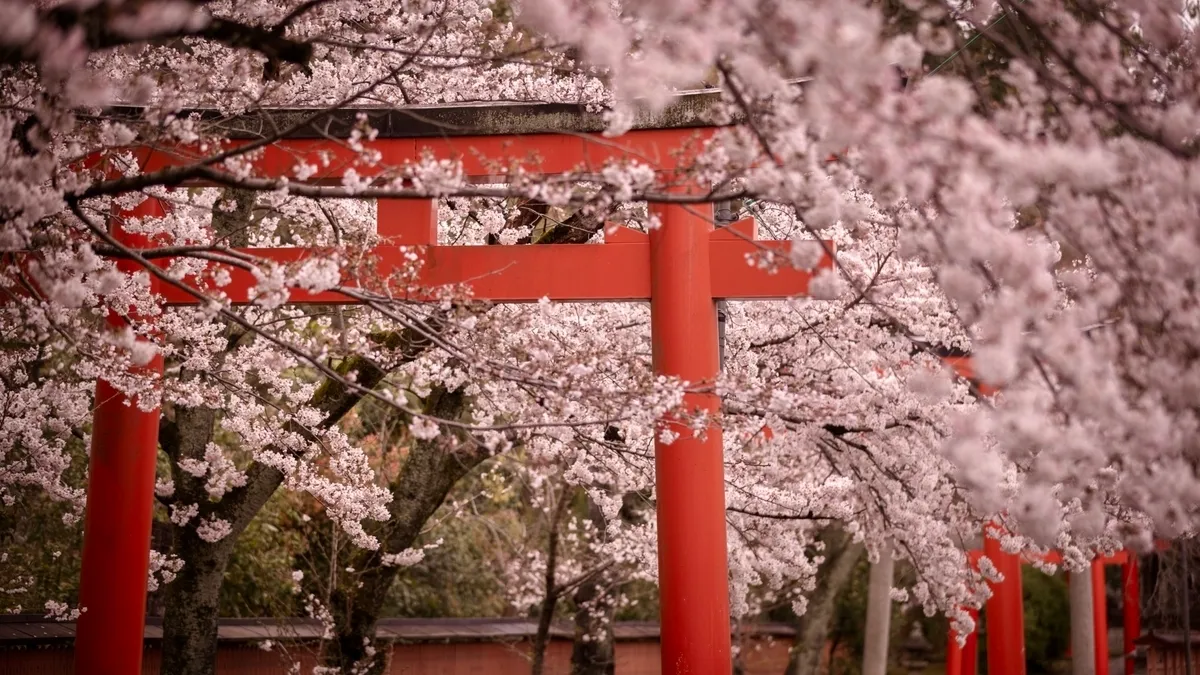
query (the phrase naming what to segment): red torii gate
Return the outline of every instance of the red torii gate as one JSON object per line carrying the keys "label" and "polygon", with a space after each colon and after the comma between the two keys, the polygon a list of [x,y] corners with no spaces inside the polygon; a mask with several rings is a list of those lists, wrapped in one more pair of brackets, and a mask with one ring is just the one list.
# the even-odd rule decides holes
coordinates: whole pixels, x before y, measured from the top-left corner
{"label": "red torii gate", "polygon": [[[1023,564],[1038,562],[1061,565],[1062,556],[1056,550],[1043,555],[1003,553],[998,538],[988,535],[984,541],[984,551],[974,550],[968,553],[970,564],[976,566],[980,557],[986,555],[1006,577],[1003,581],[990,585],[993,592],[985,607],[989,622],[988,637],[988,672],[1019,675],[1025,672],[1021,568]],[[1135,671],[1134,642],[1141,631],[1140,584],[1137,557],[1122,549],[1113,555],[1098,557],[1092,561],[1090,571],[1092,587],[1095,675],[1109,675],[1108,621],[1104,570],[1107,565],[1122,565],[1122,593],[1124,674],[1131,675]],[[960,646],[953,630],[947,639],[946,675],[975,675],[977,662],[978,630],[966,636],[964,645]],[[970,609],[972,619],[979,620],[978,610]]]}
{"label": "red torii gate", "polygon": [[[475,297],[499,302],[562,301],[650,301],[654,371],[695,383],[714,380],[719,371],[715,299],[782,298],[806,294],[810,273],[789,268],[770,271],[748,265],[747,256],[765,249],[787,255],[790,241],[756,241],[753,219],[713,231],[712,204],[651,204],[662,225],[647,235],[620,228],[601,245],[437,246],[436,204],[431,200],[379,200],[378,232],[387,243],[372,250],[382,277],[407,265],[405,247],[416,247],[424,264],[416,283],[426,286],[468,282]],[[75,672],[109,675],[140,672],[159,410],[143,412],[102,380],[97,386],[85,528],[80,604],[87,609],[78,622]],[[679,435],[669,446],[656,440],[655,459],[662,631],[662,662],[664,673],[727,674],[731,665],[722,442],[720,428],[712,425],[701,438],[674,418],[661,421]],[[397,166],[429,153],[438,158],[459,159],[468,176],[496,175],[494,160],[537,153],[541,173],[563,173],[607,160],[631,159],[649,163],[669,176],[685,167],[677,151],[712,131],[664,129],[631,132],[615,139],[579,134],[544,134],[518,137],[388,138],[365,144],[382,155],[376,167]],[[356,155],[337,141],[307,139],[282,141],[266,146],[253,162],[259,176],[289,176],[300,162],[325,167],[312,180],[336,180]],[[248,304],[255,279],[244,270],[231,266],[232,283],[220,288],[234,304]],[[293,264],[321,252],[302,248],[241,249],[264,260]],[[354,304],[359,301],[333,290],[312,294],[294,288],[290,303]],[[188,164],[195,158],[157,150],[143,155],[143,172]],[[187,289],[156,280],[154,287],[168,305],[197,304],[200,300]],[[684,395],[684,410],[717,412],[721,404],[715,392],[692,392]],[[114,236],[132,248],[150,248],[152,243],[112,227]],[[161,215],[163,206],[150,198],[128,215]],[[672,190],[708,194],[708,186],[682,184]],[[122,270],[138,269],[138,262],[121,260]],[[203,280],[188,278],[189,287],[203,289]],[[369,175],[380,170],[358,165],[359,174]],[[834,262],[825,255],[820,267],[830,268]],[[146,367],[161,372],[160,358]],[[169,257],[153,261],[165,268]]]}
{"label": "red torii gate", "polygon": [[[1062,563],[1061,553],[1054,551],[1041,555],[1008,553],[1002,550],[998,527],[994,523],[984,527],[984,549],[968,551],[969,565],[976,567],[980,557],[985,555],[1005,578],[999,583],[988,583],[993,593],[984,606],[989,623],[987,638],[988,652],[988,672],[1006,675],[1025,675],[1023,603],[1021,571],[1023,563],[1042,562],[1058,565]],[[1141,617],[1140,604],[1140,582],[1137,557],[1124,550],[1113,555],[1094,558],[1091,567],[1095,671],[1096,675],[1109,675],[1107,620],[1104,569],[1107,564],[1122,564],[1123,651],[1125,663],[1125,675],[1134,675],[1134,641],[1140,634]],[[975,675],[977,662],[978,629],[965,637],[965,645],[959,646],[954,630],[949,633],[946,662],[946,675]],[[959,376],[972,381],[982,395],[991,395],[998,390],[974,380],[974,371],[969,356],[951,356],[943,359]],[[969,613],[978,624],[979,610],[969,609]]]}

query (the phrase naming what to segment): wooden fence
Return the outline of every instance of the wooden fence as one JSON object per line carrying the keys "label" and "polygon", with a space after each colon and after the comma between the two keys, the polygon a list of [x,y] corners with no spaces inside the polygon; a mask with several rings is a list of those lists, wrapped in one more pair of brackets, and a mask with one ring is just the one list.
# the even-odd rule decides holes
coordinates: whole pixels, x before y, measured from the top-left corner
{"label": "wooden fence", "polygon": [[[516,675],[529,672],[529,656],[536,623],[523,619],[382,619],[376,635],[391,644],[388,675]],[[305,675],[317,664],[321,627],[313,621],[294,619],[221,620],[219,631],[218,671],[219,675],[284,675],[297,662]],[[68,675],[72,674],[74,625],[26,616],[0,618],[0,675]],[[759,624],[734,637],[734,645],[740,645],[744,675],[783,675],[794,632],[788,625]],[[616,675],[656,675],[660,674],[659,627],[655,623],[619,622],[614,626]],[[546,658],[546,675],[568,675],[573,638],[572,626],[554,626]],[[155,622],[146,626],[143,675],[160,674],[162,628]]]}

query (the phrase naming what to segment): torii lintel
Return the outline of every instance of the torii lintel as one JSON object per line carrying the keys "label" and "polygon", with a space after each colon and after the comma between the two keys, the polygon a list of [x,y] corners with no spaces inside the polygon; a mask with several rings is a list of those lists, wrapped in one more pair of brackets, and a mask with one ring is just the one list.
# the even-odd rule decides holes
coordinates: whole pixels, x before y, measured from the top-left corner
{"label": "torii lintel", "polygon": [[[610,223],[604,244],[583,244],[444,246],[421,244],[390,244],[373,247],[368,253],[376,280],[386,279],[406,268],[414,251],[423,263],[415,278],[405,279],[396,298],[420,300],[439,287],[466,285],[474,298],[507,303],[535,302],[543,298],[562,302],[647,301],[651,298],[650,244],[647,234]],[[795,268],[789,263],[790,241],[755,241],[754,220],[746,219],[712,232],[709,236],[709,276],[714,299],[768,299],[806,296],[811,277],[820,269],[831,269],[834,261],[823,251],[817,268],[812,272]],[[186,283],[210,295],[219,290],[232,304],[249,304],[257,281],[247,270],[224,266],[229,274],[229,282],[217,288],[211,281],[212,264],[207,279],[185,278]],[[239,251],[264,261],[293,265],[328,253],[322,250],[302,248],[246,248]],[[356,304],[360,301],[337,291],[311,292],[293,288],[289,304]],[[168,305],[197,304],[198,298],[182,289],[164,285],[158,289]],[[833,243],[813,241],[807,245],[832,250]],[[372,288],[371,280],[364,280],[363,288]],[[764,265],[751,264],[759,256]]]}

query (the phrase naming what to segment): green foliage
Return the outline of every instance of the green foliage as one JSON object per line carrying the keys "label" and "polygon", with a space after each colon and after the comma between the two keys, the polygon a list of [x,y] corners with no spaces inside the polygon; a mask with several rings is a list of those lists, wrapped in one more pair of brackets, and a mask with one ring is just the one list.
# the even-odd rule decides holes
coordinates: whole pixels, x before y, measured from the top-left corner
{"label": "green foliage", "polygon": [[1068,587],[1063,577],[1046,575],[1031,567],[1024,567],[1022,576],[1023,588],[1027,670],[1031,673],[1043,673],[1052,672],[1056,663],[1065,658],[1070,639],[1070,616]]}
{"label": "green foliage", "polygon": [[220,615],[227,617],[289,616],[297,611],[291,575],[295,557],[308,546],[295,498],[281,491],[272,497],[238,540],[226,572],[220,599]]}
{"label": "green foliage", "polygon": [[[1027,672],[1031,674],[1057,672],[1066,654],[1070,638],[1068,587],[1063,577],[1047,575],[1026,565],[1022,572],[1023,600]],[[987,654],[986,633],[987,627],[986,614],[983,618],[983,632],[979,641],[979,657],[982,669],[986,672]]]}
{"label": "green foliage", "polygon": [[[1022,573],[1027,670],[1030,674],[1058,672],[1069,645],[1069,597],[1066,583],[1062,576],[1046,575],[1031,567],[1024,567]],[[861,657],[864,647],[869,565],[864,559],[856,568],[850,581],[839,597],[830,633],[830,640],[836,650],[830,675],[855,675],[861,671]],[[891,638],[893,658],[899,653],[895,647],[909,631],[913,622],[920,622],[924,634],[934,647],[933,659],[940,661],[944,656],[949,627],[946,618],[940,615],[931,617],[904,612],[901,605],[895,604],[893,611]],[[981,668],[986,670],[986,639],[979,639],[979,655]],[[902,567],[899,574],[903,575],[910,572]],[[986,617],[982,629],[986,632]]]}
{"label": "green foliage", "polygon": [[[67,523],[63,518],[72,511],[69,505],[49,499],[43,490],[31,490],[19,496],[20,510],[0,507],[0,612],[44,613],[46,601],[62,602],[74,606],[78,601],[78,583],[82,549],[83,521]],[[71,464],[64,474],[64,480],[68,485],[81,486],[86,482],[87,453],[83,441],[73,440],[68,443],[67,450],[71,456]]]}
{"label": "green foliage", "polygon": [[501,570],[495,553],[505,539],[516,535],[522,526],[512,511],[494,513],[486,519],[457,517],[441,512],[436,515],[437,525],[418,540],[419,547],[440,540],[440,544],[427,550],[421,562],[401,572],[391,589],[383,610],[384,615],[419,617],[488,617],[505,615],[507,607]]}
{"label": "green foliage", "polygon": [[22,496],[20,512],[0,508],[0,566],[0,587],[4,592],[0,605],[0,610],[27,613],[44,613],[47,600],[75,605],[78,600],[78,577],[80,568],[83,533],[82,523],[65,524],[62,517],[67,511],[62,504],[51,501],[43,495]]}
{"label": "green foliage", "polygon": [[635,580],[625,584],[624,593],[634,603],[623,607],[615,613],[615,620],[622,621],[657,621],[659,617],[659,597],[657,585],[645,581]]}
{"label": "green foliage", "polygon": [[837,599],[833,622],[830,628],[829,638],[835,650],[831,666],[831,675],[849,675],[861,672],[861,657],[865,644],[865,624],[867,607],[868,585],[870,565],[864,557],[856,566],[847,585]]}

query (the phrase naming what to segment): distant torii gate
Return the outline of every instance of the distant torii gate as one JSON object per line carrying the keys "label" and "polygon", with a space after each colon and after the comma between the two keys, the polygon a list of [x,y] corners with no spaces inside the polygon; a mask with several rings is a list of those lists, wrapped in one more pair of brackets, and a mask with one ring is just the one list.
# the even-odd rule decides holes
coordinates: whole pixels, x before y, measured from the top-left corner
{"label": "distant torii gate", "polygon": [[[564,301],[650,301],[654,371],[695,383],[712,381],[718,372],[716,299],[765,299],[805,295],[811,274],[790,268],[769,271],[749,265],[746,257],[764,249],[787,255],[790,241],[756,241],[753,219],[713,232],[712,204],[651,204],[662,225],[647,235],[621,228],[601,245],[437,246],[436,204],[431,200],[382,200],[378,204],[378,229],[385,243],[372,250],[382,276],[406,266],[405,247],[416,247],[424,264],[417,281],[421,285],[470,284],[475,297],[499,302]],[[75,672],[105,675],[140,673],[159,411],[141,412],[104,381],[98,382],[86,515],[80,604],[87,609],[78,622]],[[722,437],[715,424],[700,439],[682,422],[669,418],[660,422],[680,435],[670,445],[655,441],[663,673],[728,675],[731,662]],[[496,174],[495,161],[541,155],[540,173],[562,173],[611,159],[647,161],[668,174],[684,167],[676,156],[681,147],[713,131],[693,128],[633,131],[613,140],[582,134],[553,133],[519,136],[406,137],[387,130],[367,146],[382,154],[377,167],[399,166],[429,153],[439,158],[462,159],[466,175],[487,176]],[[254,163],[259,176],[291,176],[300,162],[323,167],[311,180],[336,180],[355,155],[341,143],[324,139],[288,139],[265,147]],[[244,270],[229,268],[234,281],[220,288],[236,304],[250,303],[254,279]],[[263,259],[291,264],[321,253],[301,248],[242,249]],[[295,288],[290,303],[354,304],[358,301],[333,291],[312,294]],[[721,404],[715,392],[692,392],[684,396],[684,409],[716,412]],[[156,151],[145,156],[144,172],[190,163],[189,157]],[[168,305],[197,304],[196,296],[170,284],[154,283]],[[129,215],[147,216],[163,213],[160,203],[149,199]],[[148,248],[151,243],[114,228],[112,233],[131,247]],[[708,185],[674,188],[707,193]],[[360,176],[379,170],[357,165]],[[136,269],[136,263],[123,259],[122,269]],[[833,261],[826,255],[819,266],[830,268]],[[148,366],[162,370],[161,359]]]}
{"label": "distant torii gate", "polygon": [[[993,594],[985,606],[989,622],[987,634],[989,672],[1019,675],[1025,673],[1021,570],[1024,563],[1041,562],[1059,565],[1063,560],[1057,551],[1036,558],[1001,552],[998,538],[987,536],[984,551],[975,550],[968,553],[970,563],[975,566],[982,555],[986,555],[1005,576],[1004,580],[992,586]],[[1137,557],[1123,550],[1112,555],[1097,558],[1091,562],[1090,575],[1093,606],[1094,653],[1096,675],[1109,675],[1108,621],[1104,569],[1109,565],[1122,565],[1123,654],[1125,675],[1132,675],[1134,668],[1134,640],[1139,636],[1141,623],[1139,571]],[[946,675],[975,675],[977,662],[978,628],[966,637],[964,645],[960,647],[955,634],[952,630],[947,640]],[[978,610],[970,610],[972,618],[979,621]]]}
{"label": "distant torii gate", "polygon": [[[989,625],[987,633],[988,671],[1008,675],[1023,675],[1025,671],[1022,565],[1037,562],[1061,565],[1063,556],[1056,551],[1041,555],[1007,553],[1002,550],[999,538],[985,530],[984,549],[968,551],[969,564],[975,569],[980,558],[986,555],[1005,578],[999,583],[989,583],[993,593],[985,605]],[[1139,570],[1137,557],[1125,549],[1112,555],[1099,557],[1091,561],[1090,574],[1093,609],[1095,675],[1109,675],[1108,621],[1104,569],[1109,565],[1122,565],[1122,594],[1124,675],[1134,675],[1134,641],[1140,634],[1141,619]],[[965,637],[965,643],[960,646],[953,630],[948,635],[946,662],[946,675],[975,675],[978,661],[978,610],[970,609],[969,613],[976,622],[976,630]]]}
{"label": "distant torii gate", "polygon": [[[988,672],[1000,675],[1025,675],[1022,565],[1027,562],[1042,562],[1059,565],[1062,561],[1061,553],[1054,551],[1034,557],[1028,554],[1007,553],[1001,549],[1000,533],[994,524],[990,523],[984,527],[984,549],[968,551],[968,562],[974,569],[985,554],[1005,579],[998,583],[989,583],[993,594],[986,602],[985,609],[989,624],[987,635],[988,657]],[[1109,675],[1107,621],[1104,569],[1107,564],[1122,564],[1122,588],[1124,675],[1134,675],[1134,640],[1139,636],[1141,623],[1140,586],[1137,556],[1123,550],[1113,555],[1093,559],[1091,566],[1095,671],[1096,675]],[[966,636],[964,645],[960,646],[955,631],[949,632],[946,661],[946,675],[976,675],[979,611],[971,608],[968,612],[977,623],[976,630]],[[960,376],[974,383],[985,396],[995,393],[996,389],[975,381],[973,365],[969,356],[951,356],[943,359]]]}

